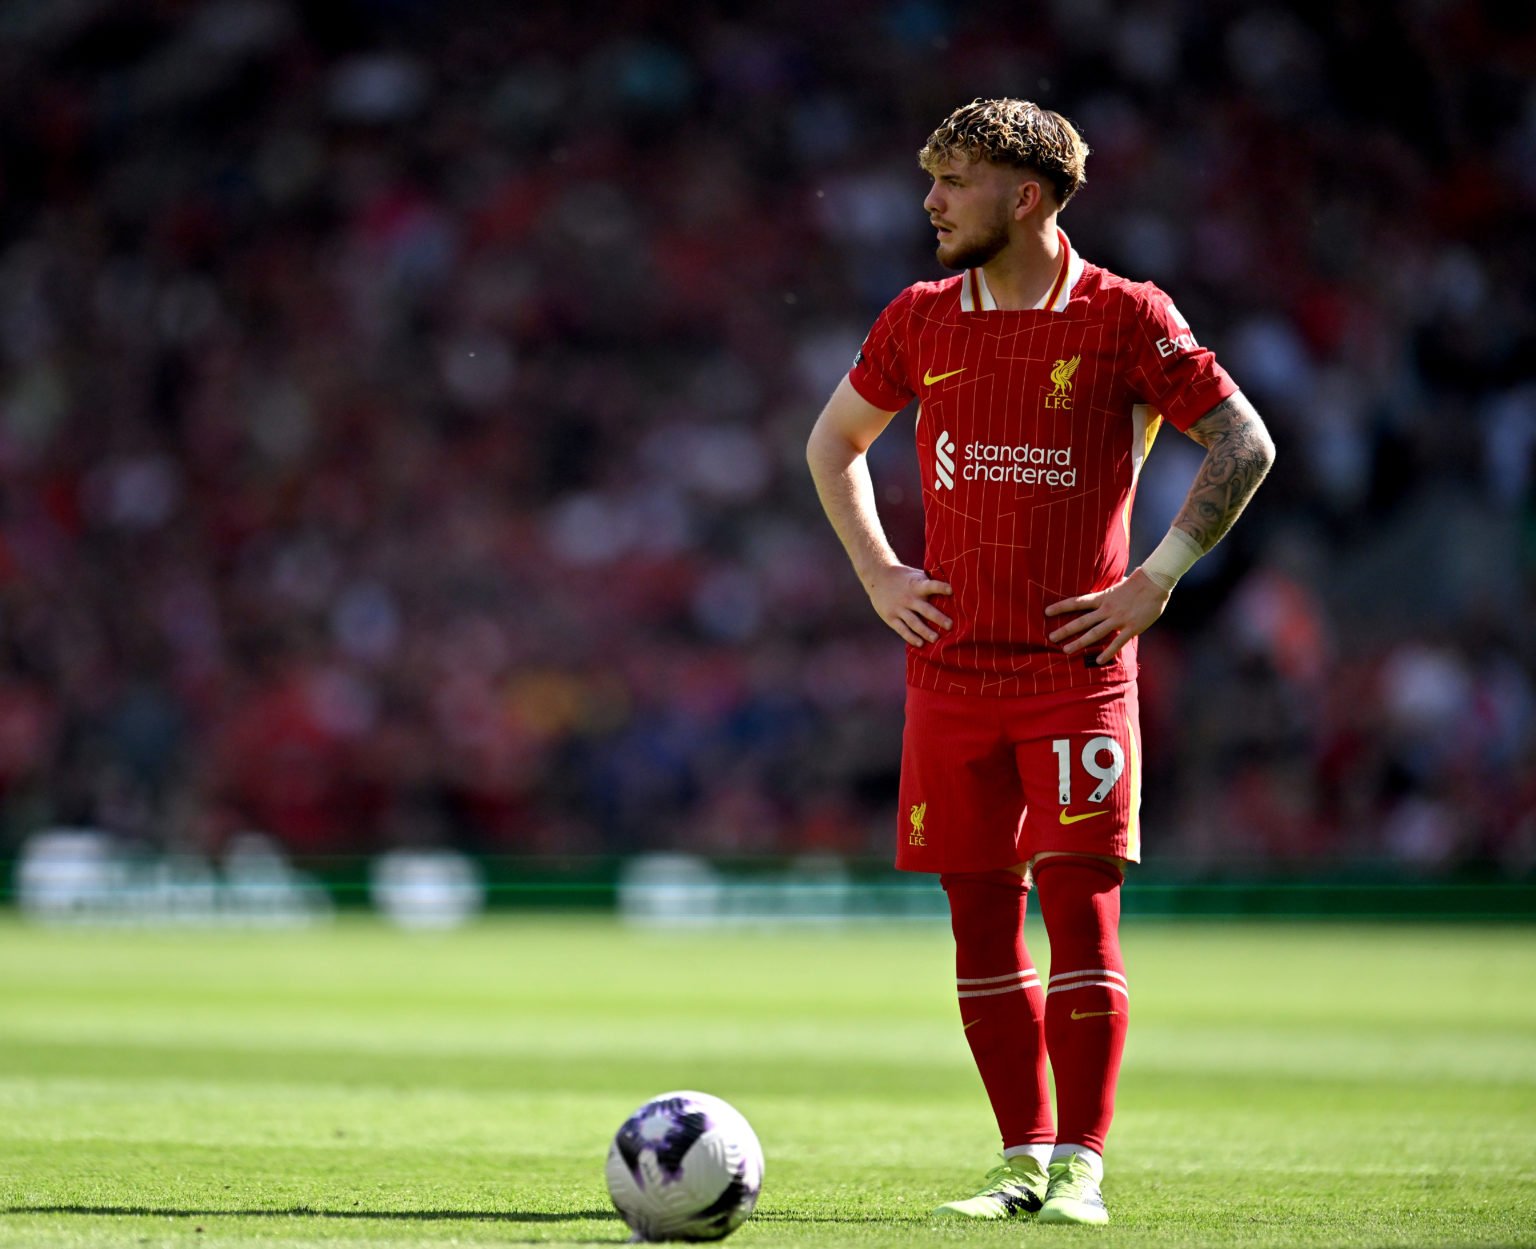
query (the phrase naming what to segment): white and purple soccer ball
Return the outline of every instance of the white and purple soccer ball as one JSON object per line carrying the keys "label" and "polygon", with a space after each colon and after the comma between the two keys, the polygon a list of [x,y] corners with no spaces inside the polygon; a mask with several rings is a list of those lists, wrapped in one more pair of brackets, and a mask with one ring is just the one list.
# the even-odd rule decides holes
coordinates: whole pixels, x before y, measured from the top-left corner
{"label": "white and purple soccer ball", "polygon": [[617,1131],[606,1160],[607,1185],[615,1207],[640,1241],[709,1241],[721,1239],[741,1225],[753,1212],[761,1189],[765,1162],[758,1139],[744,1117],[724,1100],[696,1091],[677,1091],[656,1096],[636,1110]]}

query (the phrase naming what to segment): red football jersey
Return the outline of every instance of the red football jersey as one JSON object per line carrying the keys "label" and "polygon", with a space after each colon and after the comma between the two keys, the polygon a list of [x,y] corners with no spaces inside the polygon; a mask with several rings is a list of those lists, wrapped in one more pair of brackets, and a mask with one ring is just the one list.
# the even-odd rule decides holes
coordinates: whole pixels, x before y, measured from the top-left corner
{"label": "red football jersey", "polygon": [[1095,668],[1046,639],[1070,617],[1046,618],[1044,608],[1055,601],[1111,587],[1127,573],[1131,506],[1141,466],[1163,419],[1184,430],[1238,388],[1209,350],[1200,346],[1169,297],[1153,284],[1131,282],[1081,259],[1061,234],[1062,265],[1052,289],[1034,310],[998,311],[980,270],[908,287],[882,312],[865,340],[849,379],[870,404],[894,412],[919,397],[916,435],[924,501],[927,572],[953,585],[953,599],[936,601],[956,622],[938,641],[909,649],[908,682],[921,689],[1017,697],[1127,681],[1137,672],[1135,639],[1108,665]]}

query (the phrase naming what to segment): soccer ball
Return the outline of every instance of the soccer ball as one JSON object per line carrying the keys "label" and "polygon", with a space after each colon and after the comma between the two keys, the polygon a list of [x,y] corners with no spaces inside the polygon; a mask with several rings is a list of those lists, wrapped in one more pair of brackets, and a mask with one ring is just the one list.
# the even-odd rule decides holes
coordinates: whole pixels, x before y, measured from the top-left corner
{"label": "soccer ball", "polygon": [[722,1099],[694,1091],[676,1091],[655,1097],[636,1110],[617,1131],[606,1162],[607,1185],[614,1205],[640,1241],[708,1241],[721,1239],[742,1224],[753,1212],[761,1187],[765,1161],[757,1137],[743,1116]]}

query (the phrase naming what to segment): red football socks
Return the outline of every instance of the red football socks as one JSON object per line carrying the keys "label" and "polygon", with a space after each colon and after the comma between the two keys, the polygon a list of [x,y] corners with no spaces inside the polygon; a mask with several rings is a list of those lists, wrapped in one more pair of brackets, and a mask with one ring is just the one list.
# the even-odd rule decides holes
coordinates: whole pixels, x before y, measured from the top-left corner
{"label": "red football socks", "polygon": [[1050,857],[1036,861],[1033,873],[1051,949],[1051,963],[1045,1010],[1045,1033],[1056,1092],[1060,1143],[1082,1145],[1102,1155],[1114,1108],[1114,1097],[1128,1023],[1128,992],[1118,935],[1122,873],[1114,863],[1077,856]]}
{"label": "red football socks", "polygon": [[975,873],[946,873],[939,877],[948,897],[956,946],[957,995],[965,1034],[995,1114],[1004,1148],[1054,1142],[1046,1069],[1045,996],[1025,943],[1024,920],[1029,887],[1023,877],[1010,870]]}

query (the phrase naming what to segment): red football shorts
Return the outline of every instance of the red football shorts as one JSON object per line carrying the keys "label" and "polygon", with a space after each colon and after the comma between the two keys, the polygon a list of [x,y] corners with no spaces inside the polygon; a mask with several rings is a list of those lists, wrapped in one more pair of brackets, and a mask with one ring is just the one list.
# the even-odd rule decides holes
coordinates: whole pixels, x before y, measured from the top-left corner
{"label": "red football shorts", "polygon": [[1134,684],[1032,697],[999,698],[908,689],[903,746],[896,865],[901,870],[927,872],[979,872],[1015,866],[1044,851],[1067,851],[1139,861],[1140,733],[1136,688]]}

